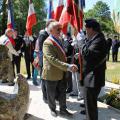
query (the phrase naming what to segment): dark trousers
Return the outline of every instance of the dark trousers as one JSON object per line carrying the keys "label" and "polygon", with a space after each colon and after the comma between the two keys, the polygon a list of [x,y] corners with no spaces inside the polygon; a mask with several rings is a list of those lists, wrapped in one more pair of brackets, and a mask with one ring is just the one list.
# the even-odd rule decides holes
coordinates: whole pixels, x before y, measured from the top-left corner
{"label": "dark trousers", "polygon": [[14,56],[13,59],[13,63],[14,75],[15,77],[15,65],[16,67],[16,72],[17,74],[20,73],[20,66],[21,60],[21,56]]}
{"label": "dark trousers", "polygon": [[66,89],[67,93],[68,93],[72,92],[73,88],[72,77],[72,73],[68,71],[66,74],[67,86],[67,91]]}
{"label": "dark trousers", "polygon": [[112,52],[112,58],[113,62],[117,62],[118,58],[118,52]]}
{"label": "dark trousers", "polygon": [[66,108],[66,80],[62,80],[56,81],[45,80],[46,84],[47,91],[48,103],[49,107],[51,110],[55,110],[56,108],[56,104],[55,100],[56,96],[56,91],[60,94],[57,94],[58,102],[59,100],[60,110],[65,110]]}
{"label": "dark trousers", "polygon": [[31,74],[30,65],[32,65],[32,76],[34,73],[34,66],[32,64],[34,59],[33,56],[28,56],[30,55],[25,53],[25,61],[26,65],[27,75],[29,77],[31,77]]}
{"label": "dark trousers", "polygon": [[45,80],[42,79],[41,83],[41,87],[43,95],[43,99],[45,103],[47,100],[47,94],[46,85],[44,84],[46,84]]}
{"label": "dark trousers", "polygon": [[97,100],[98,96],[100,92],[101,88],[94,88],[84,87],[83,90],[84,94],[83,92],[84,95],[85,105],[86,112],[86,116],[87,120],[98,120],[98,115]]}
{"label": "dark trousers", "polygon": [[106,60],[109,61],[110,51],[107,53]]}

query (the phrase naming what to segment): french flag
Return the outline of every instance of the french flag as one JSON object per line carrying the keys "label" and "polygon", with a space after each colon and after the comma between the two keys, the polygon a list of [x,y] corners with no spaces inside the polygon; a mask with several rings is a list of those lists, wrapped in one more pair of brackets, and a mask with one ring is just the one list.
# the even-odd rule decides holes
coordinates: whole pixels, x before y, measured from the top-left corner
{"label": "french flag", "polygon": [[71,16],[69,12],[68,14],[68,10],[67,12],[69,6],[71,2],[71,0],[66,0],[66,4],[62,11],[59,21],[62,25],[63,27],[62,31],[65,35],[67,32],[67,28],[68,24],[71,20]]}
{"label": "french flag", "polygon": [[7,28],[12,28],[13,30],[15,25],[14,24],[13,9],[13,8],[11,0],[7,0],[8,10],[8,15],[7,24]]}
{"label": "french flag", "polygon": [[49,0],[48,13],[48,19],[54,19],[54,12],[53,5],[53,1],[51,0]]}
{"label": "french flag", "polygon": [[64,7],[64,1],[63,0],[59,0],[58,3],[56,10],[55,8],[54,19],[58,21],[59,21],[62,11]]}
{"label": "french flag", "polygon": [[32,28],[35,24],[36,25],[37,22],[36,15],[34,8],[34,6],[32,2],[32,0],[29,0],[29,7],[27,19],[26,25],[26,29],[29,36],[33,35],[32,34]]}

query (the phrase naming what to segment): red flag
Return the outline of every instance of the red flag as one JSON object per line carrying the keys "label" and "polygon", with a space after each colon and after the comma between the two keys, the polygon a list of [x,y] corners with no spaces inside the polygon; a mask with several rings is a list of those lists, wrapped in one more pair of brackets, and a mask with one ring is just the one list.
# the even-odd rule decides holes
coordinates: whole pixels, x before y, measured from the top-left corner
{"label": "red flag", "polygon": [[84,0],[67,0],[67,2],[65,8],[63,9],[59,22],[60,20],[60,23],[64,26],[66,26],[66,24],[71,23],[71,25],[77,29],[77,31],[80,31],[83,27],[83,9],[84,5],[83,7]]}
{"label": "red flag", "polygon": [[59,0],[58,3],[58,5],[55,11],[54,15],[54,19],[58,21],[59,21],[63,8],[64,8],[64,4],[63,0]]}
{"label": "red flag", "polygon": [[71,23],[73,26],[74,27],[76,28],[79,33],[80,31],[81,30],[83,26],[83,21],[82,23],[83,19],[82,15],[83,16],[81,9],[79,8],[80,4],[79,6],[80,3],[78,3],[82,1],[76,0],[68,0],[69,2],[69,6],[67,10],[70,15],[73,16]]}
{"label": "red flag", "polygon": [[26,29],[29,36],[33,35],[32,34],[32,28],[35,24],[36,26],[37,21],[36,18],[36,14],[34,8],[34,4],[33,6],[32,0],[29,0],[29,7],[27,19],[26,25]]}
{"label": "red flag", "polygon": [[68,24],[71,20],[71,16],[68,12],[67,10],[70,4],[70,0],[67,0],[67,2],[65,6],[62,11],[59,21],[62,25],[63,26],[63,30],[62,30],[65,35],[67,32],[67,28]]}

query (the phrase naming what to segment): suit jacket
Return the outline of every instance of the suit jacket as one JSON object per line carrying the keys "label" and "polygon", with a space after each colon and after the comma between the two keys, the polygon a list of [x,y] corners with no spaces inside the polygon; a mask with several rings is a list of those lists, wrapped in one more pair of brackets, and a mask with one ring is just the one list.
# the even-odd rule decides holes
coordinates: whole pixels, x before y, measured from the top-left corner
{"label": "suit jacket", "polygon": [[103,34],[101,33],[100,33],[91,40],[86,41],[85,39],[82,43],[82,49],[81,49],[83,61],[83,65],[82,69],[83,73],[81,74],[83,74],[83,78],[82,83],[85,87],[101,87],[105,85],[105,75],[106,63],[106,59],[105,61],[107,50],[107,46],[106,41]]}
{"label": "suit jacket", "polygon": [[45,41],[43,45],[43,65],[42,78],[45,80],[52,80],[50,81],[62,80],[64,75],[64,71],[67,71],[68,65],[69,64],[65,63],[66,61],[65,57],[61,50],[59,49],[61,48],[59,48],[53,44],[49,37],[45,40]]}
{"label": "suit jacket", "polygon": [[42,30],[39,34],[39,38],[38,36],[39,42],[39,47],[40,51],[42,51],[43,43],[47,38],[49,35],[47,32],[48,31]]}

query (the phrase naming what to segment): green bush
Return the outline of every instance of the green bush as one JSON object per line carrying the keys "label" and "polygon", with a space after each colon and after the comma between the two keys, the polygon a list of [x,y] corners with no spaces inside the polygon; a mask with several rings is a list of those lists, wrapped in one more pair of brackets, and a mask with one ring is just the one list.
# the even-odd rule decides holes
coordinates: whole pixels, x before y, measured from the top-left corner
{"label": "green bush", "polygon": [[99,99],[101,102],[105,102],[105,103],[118,109],[120,109],[120,95],[119,90],[113,89],[111,89],[109,93],[110,94],[105,94],[105,95],[99,98]]}
{"label": "green bush", "polygon": [[120,81],[117,77],[113,77],[112,79],[112,83],[119,84],[120,82]]}

